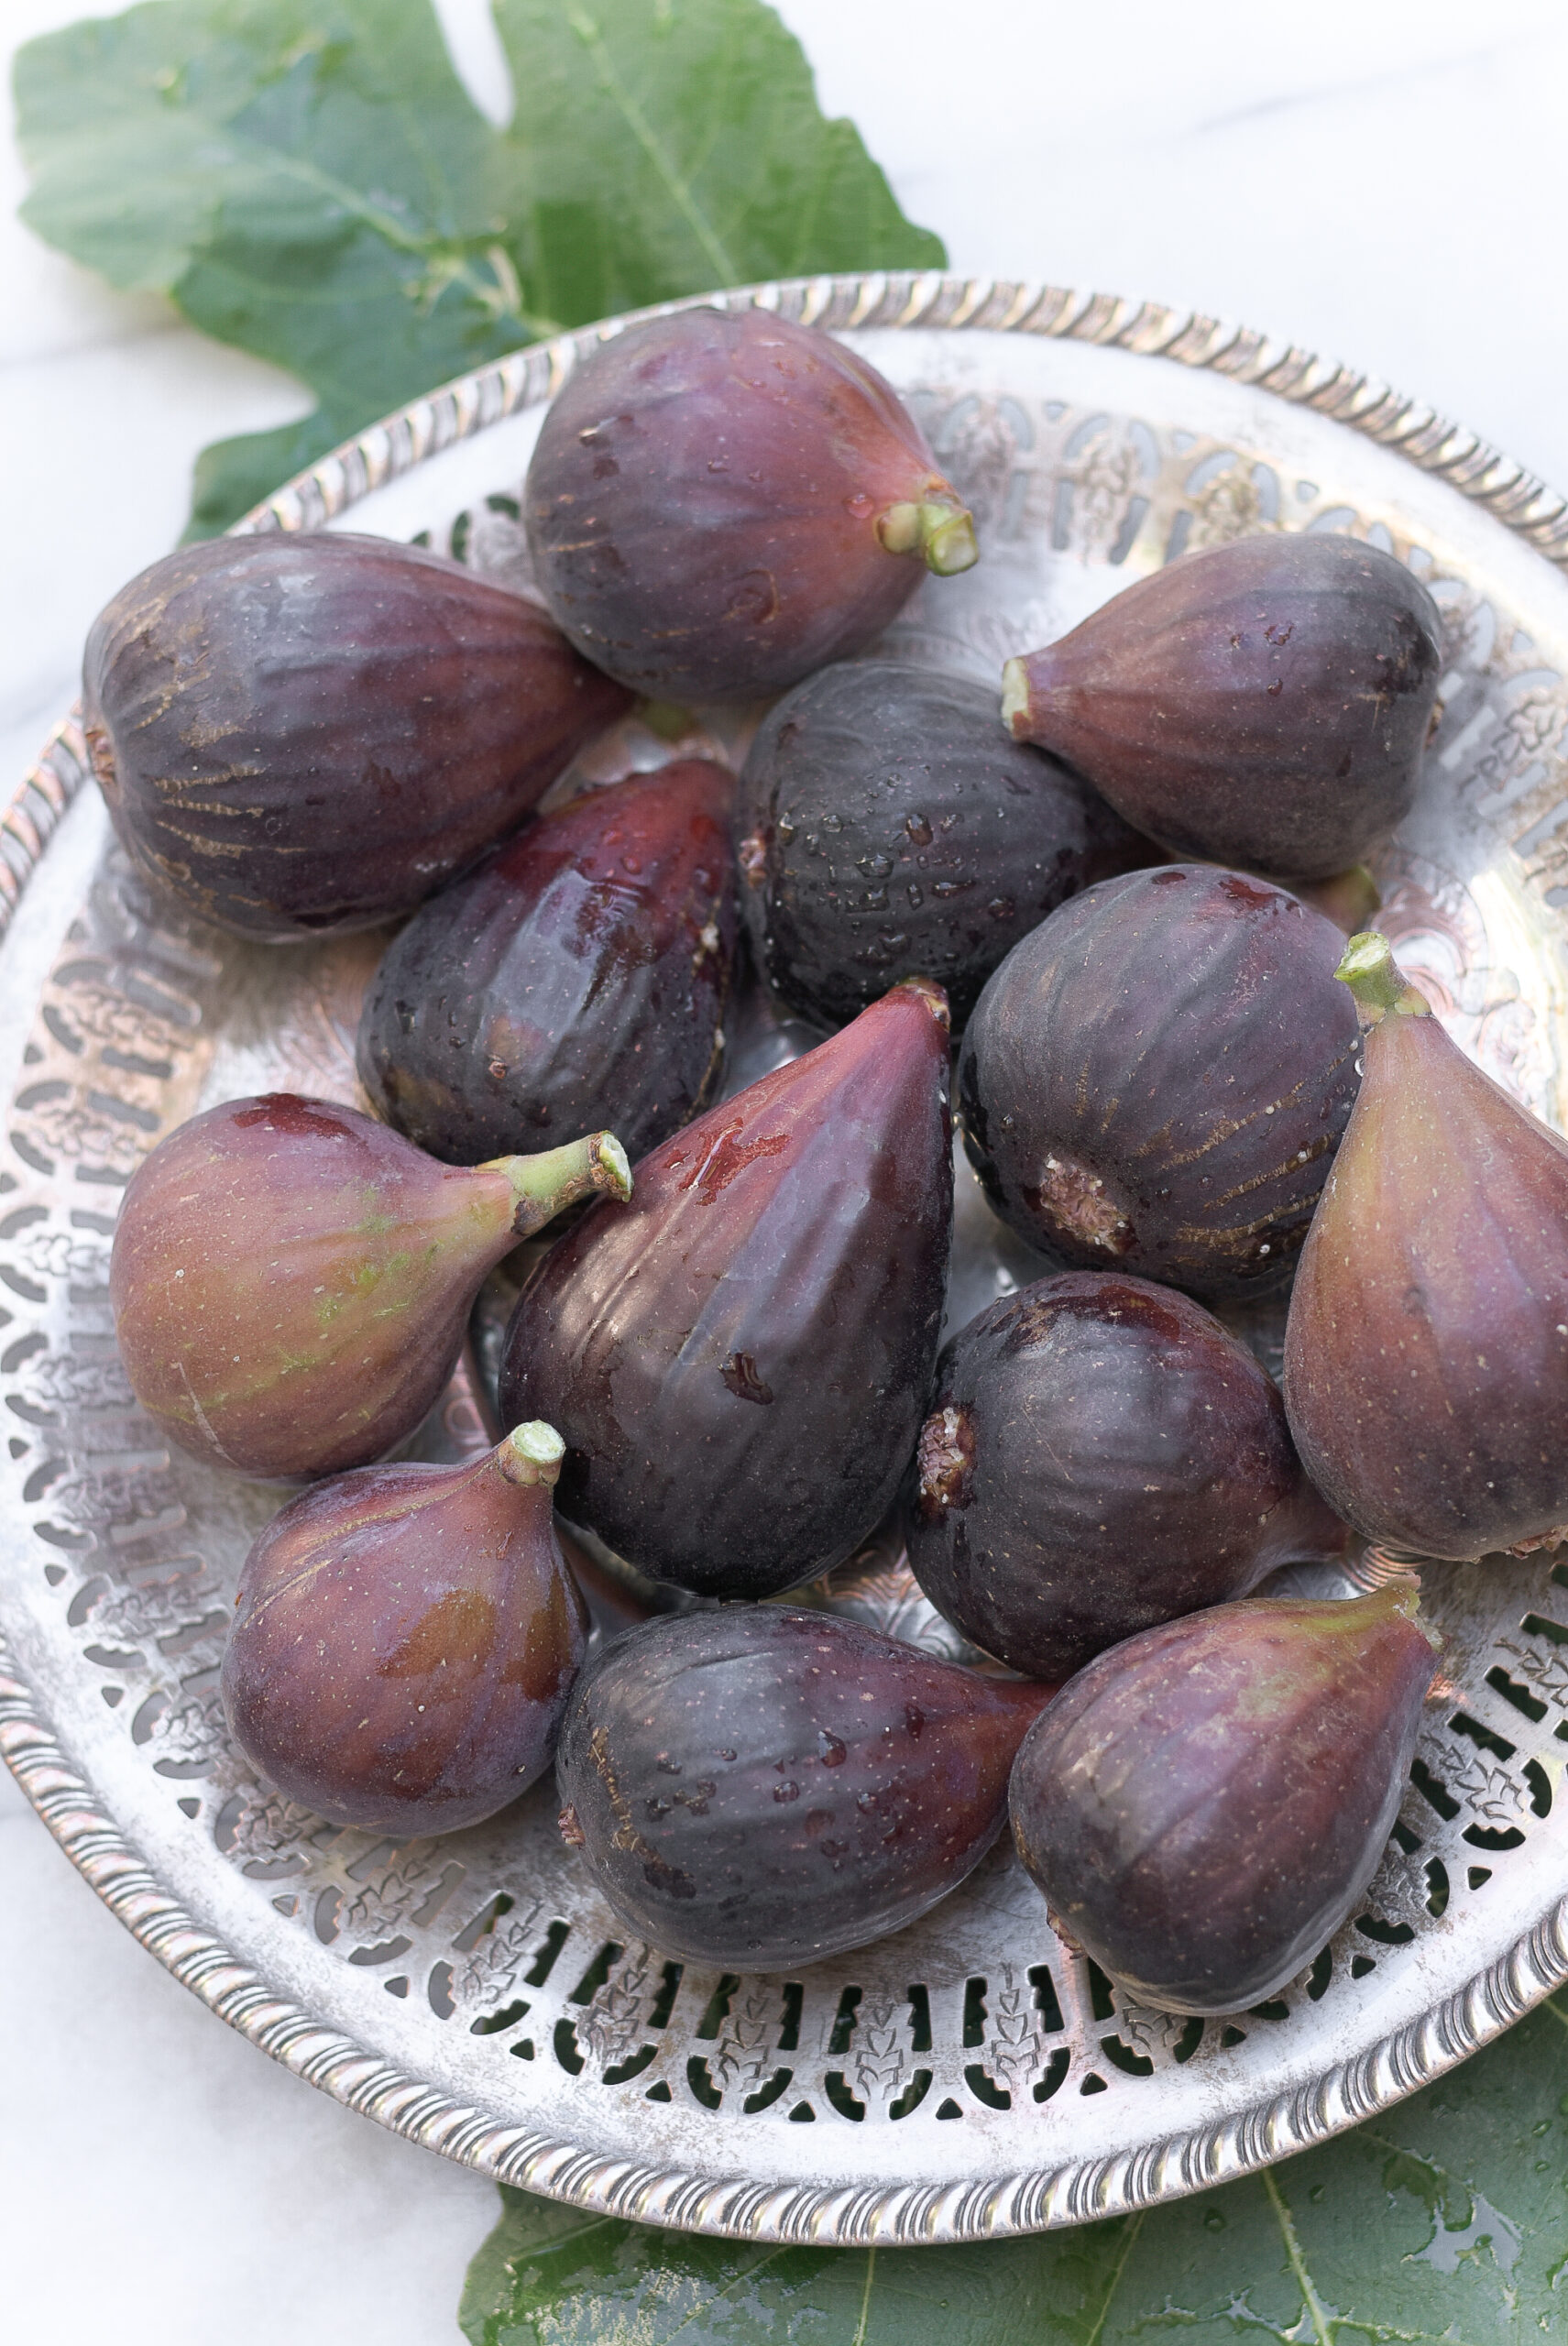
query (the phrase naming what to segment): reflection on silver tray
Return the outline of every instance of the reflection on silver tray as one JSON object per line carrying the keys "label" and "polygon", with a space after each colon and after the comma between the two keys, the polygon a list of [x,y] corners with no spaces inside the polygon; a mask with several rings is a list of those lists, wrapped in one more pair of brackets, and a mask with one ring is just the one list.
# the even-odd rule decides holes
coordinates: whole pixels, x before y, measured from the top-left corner
{"label": "reflection on silver tray", "polygon": [[[10,1761],[74,1861],[156,1954],[236,2026],[323,2088],[449,2155],[567,2199],[696,2229],[813,2239],[933,2241],[1064,2223],[1182,2193],[1320,2139],[1441,2072],[1568,1973],[1568,1797],[1558,1794],[1568,1722],[1568,1569],[1545,1559],[1424,1571],[1427,1606],[1453,1642],[1395,1837],[1359,1913],[1281,1997],[1231,2023],[1174,2018],[1133,2003],[1059,1944],[1005,1845],[943,1907],[893,1940],[788,1979],[723,1978],[627,1943],[557,1836],[548,1786],[497,1822],[438,1842],[395,1843],[330,1827],[256,1781],[224,1734],[215,1676],[238,1561],[278,1495],[215,1479],[162,1447],[125,1387],[106,1307],[105,1262],[118,1196],[146,1150],[201,1104],[269,1086],[353,1099],[353,1025],[379,937],[281,951],[236,945],[153,900],[112,850],[93,793],[65,812],[83,775],[80,735],[67,723],[0,828],[0,898],[23,907],[0,967],[0,1047],[20,1059],[0,1166],[0,1392],[8,1430],[0,1572],[0,1729]],[[1347,530],[1397,552],[1432,588],[1448,631],[1442,719],[1419,808],[1381,864],[1386,925],[1458,1039],[1541,1114],[1568,1124],[1568,827],[1563,741],[1568,722],[1568,522],[1562,502],[1423,409],[1261,338],[1096,299],[945,280],[872,278],[730,294],[843,330],[907,395],[978,515],[986,558],[972,574],[923,588],[888,644],[981,675],[1179,552],[1265,528]],[[523,352],[379,426],[271,502],[256,527],[352,525],[428,541],[526,586],[517,498],[543,401],[592,334]],[[999,1230],[964,1175],[951,1305],[958,1321],[1044,1267]],[[925,1641],[948,1638],[884,1542],[809,1596]],[[452,1455],[485,1438],[480,1376],[457,1381],[422,1442]],[[810,1041],[757,1012],[732,1032],[732,1082]],[[658,762],[669,745],[630,727],[586,760],[575,786]],[[1282,1310],[1254,1306],[1241,1332],[1277,1367]],[[743,734],[716,719],[718,747],[733,760]]]}

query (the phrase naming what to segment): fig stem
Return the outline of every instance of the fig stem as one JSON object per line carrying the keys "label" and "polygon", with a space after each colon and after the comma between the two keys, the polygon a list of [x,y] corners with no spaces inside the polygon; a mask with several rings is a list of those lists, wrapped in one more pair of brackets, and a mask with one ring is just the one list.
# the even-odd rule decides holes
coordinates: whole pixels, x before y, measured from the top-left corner
{"label": "fig stem", "polygon": [[953,576],[971,568],[980,557],[971,514],[959,504],[927,500],[894,504],[884,510],[876,522],[878,539],[886,550],[896,554],[921,553],[929,569],[938,576]]}
{"label": "fig stem", "polygon": [[515,1427],[493,1453],[504,1477],[521,1489],[539,1485],[553,1489],[557,1481],[565,1449],[565,1442],[556,1430],[543,1420],[532,1420]]}
{"label": "fig stem", "polygon": [[1390,1011],[1405,1015],[1431,1016],[1431,1007],[1423,996],[1405,980],[1395,960],[1389,940],[1377,931],[1362,931],[1350,938],[1334,974],[1351,989],[1365,1025],[1375,1025]]}
{"label": "fig stem", "polygon": [[631,1174],[624,1148],[612,1133],[601,1132],[539,1155],[505,1157],[488,1161],[481,1169],[499,1171],[509,1179],[517,1200],[512,1227],[518,1237],[528,1236],[552,1220],[567,1206],[596,1192],[606,1194],[624,1203],[631,1197]]}

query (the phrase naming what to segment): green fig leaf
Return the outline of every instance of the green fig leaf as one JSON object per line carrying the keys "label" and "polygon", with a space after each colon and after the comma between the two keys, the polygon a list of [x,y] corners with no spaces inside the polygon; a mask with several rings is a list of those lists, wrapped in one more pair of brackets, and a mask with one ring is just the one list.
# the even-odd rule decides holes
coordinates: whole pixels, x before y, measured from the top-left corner
{"label": "green fig leaf", "polygon": [[119,16],[78,24],[27,43],[15,61],[19,138],[34,181],[23,214],[38,235],[121,287],[166,291],[192,323],[299,375],[319,403],[302,422],[216,444],[199,462],[192,533],[211,535],[339,440],[426,389],[533,338],[626,308],[776,274],[942,265],[940,241],[906,221],[851,124],[823,117],[801,48],[762,0],[498,0],[497,21],[519,95],[514,121],[499,131],[476,109],[453,70],[427,0],[150,0]]}
{"label": "green fig leaf", "polygon": [[1484,2346],[1561,2335],[1568,2317],[1568,1999],[1554,1999],[1461,2069],[1350,2133],[1257,2176],[1146,2213],[1036,2238],[939,2249],[853,2251],[702,2239],[584,2213],[504,2187],[502,2219],[470,2266],[458,2319],[473,2346],[1144,2346],[1167,2336],[1184,2346]]}

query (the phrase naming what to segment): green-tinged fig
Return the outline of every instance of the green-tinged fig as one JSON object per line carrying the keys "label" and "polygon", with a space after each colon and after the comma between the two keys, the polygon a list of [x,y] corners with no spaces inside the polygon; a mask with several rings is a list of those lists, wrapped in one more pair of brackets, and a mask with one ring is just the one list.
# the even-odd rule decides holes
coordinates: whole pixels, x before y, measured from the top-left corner
{"label": "green-tinged fig", "polygon": [[1288,879],[1325,878],[1360,861],[1395,828],[1412,805],[1420,757],[1433,717],[1442,656],[1441,620],[1433,599],[1396,557],[1358,541],[1333,535],[1268,533],[1195,554],[1126,588],[1058,643],[1006,663],[1002,713],[1015,737],[1050,749],[1085,773],[1130,823],[1183,856],[1216,859]]}
{"label": "green-tinged fig", "polygon": [[1163,2010],[1213,2014],[1246,2010],[1277,1993],[1349,1916],[1377,1867],[1399,1806],[1437,1656],[1419,1616],[1414,1584],[1400,1581],[1352,1602],[1251,1599],[1167,1622],[1102,1653],[1070,1682],[1027,1735],[1014,1764],[1009,1801],[1017,1850],[1063,1934],[1138,1999]]}
{"label": "green-tinged fig", "polygon": [[607,1901],[634,1933],[664,1953],[740,1971],[788,1969],[871,1942],[926,1913],[970,1872],[1002,1830],[1013,1755],[1051,1690],[981,1675],[853,1623],[817,1612],[768,1606],[665,1617],[627,1633],[592,1660],[577,1682],[556,1755],[564,1836],[583,1852]]}
{"label": "green-tinged fig", "polygon": [[1039,1679],[1065,1680],[1104,1647],[1171,1617],[1245,1595],[1280,1564],[1343,1555],[1350,1535],[1309,1485],[1292,1446],[1278,1390],[1248,1350],[1197,1303],[1170,1288],[1108,1271],[1047,1277],[989,1306],[949,1341],[938,1361],[936,1391],[912,1469],[906,1519],[909,1562],[927,1597],[966,1637],[1014,1669]]}
{"label": "green-tinged fig", "polygon": [[624,1200],[631,1186],[624,1152],[607,1132],[534,1157],[511,1157],[461,1171],[438,1164],[394,1132],[349,1108],[287,1093],[231,1101],[188,1121],[149,1154],[127,1187],[111,1255],[110,1292],[120,1351],[137,1398],[167,1436],[208,1463],[255,1477],[302,1481],[368,1464],[415,1431],[453,1372],[474,1298],[488,1272],[519,1242],[576,1200],[596,1194]]}
{"label": "green-tinged fig", "polygon": [[1206,1301],[1246,1296],[1277,1283],[1301,1243],[1354,1097],[1357,1031],[1353,1004],[1332,977],[1344,938],[1331,922],[1275,886],[1221,868],[1179,864],[1110,879],[1069,901],[1017,946],[989,981],[967,1031],[958,1078],[967,1149],[992,1204],[1019,1236],[1077,1266],[1120,1268],[1189,1289]]}
{"label": "green-tinged fig", "polygon": [[507,1804],[546,1770],[587,1640],[583,1612],[553,1530],[552,1495],[564,1445],[548,1424],[519,1426],[493,1451],[467,1465],[405,1464],[366,1467],[320,1485],[288,1504],[254,1542],[242,1570],[220,1683],[231,1730],[252,1763],[286,1795],[338,1825],[400,1836],[438,1833],[474,1825]]}
{"label": "green-tinged fig", "polygon": [[911,416],[876,370],[830,337],[763,311],[696,308],[633,326],[597,351],[568,381],[547,413],[527,478],[527,529],[538,579],[556,623],[587,658],[633,689],[676,702],[767,697],[871,641],[897,614],[927,569],[947,576],[977,559],[972,524]]}
{"label": "green-tinged fig", "polygon": [[512,1314],[499,1365],[500,1409],[509,1421],[548,1409],[569,1445],[559,1492],[562,1511],[647,1575],[706,1595],[765,1597],[834,1567],[869,1535],[892,1504],[925,1412],[939,1334],[951,1224],[952,1171],[946,1102],[948,1040],[941,990],[909,980],[837,1036],[719,1104],[640,1162],[630,1212],[591,1211],[554,1248]]}
{"label": "green-tinged fig", "polygon": [[583,745],[627,709],[628,695],[581,660],[537,607],[459,565],[416,547],[345,532],[233,536],[181,547],[121,588],[92,626],[83,662],[83,726],[93,766],[121,839],[137,864],[203,917],[240,935],[280,941],[367,926],[412,907],[521,822]]}
{"label": "green-tinged fig", "polygon": [[1558,1546],[1568,1535],[1568,1146],[1468,1060],[1396,966],[1387,939],[1372,932],[1351,938],[1340,969],[1365,1021],[1362,1089],[1299,1264],[1287,1331],[1284,1387],[1291,1429],[1308,1471],[1337,1509],[1366,1538],[1410,1554],[1460,1560]]}
{"label": "green-tinged fig", "polygon": [[910,664],[873,661],[832,667],[803,682],[766,716],[747,759],[736,807],[744,912],[756,964],[785,1004],[825,1025],[854,1017],[900,977],[922,974],[944,985],[959,1032],[991,971],[1038,921],[1091,881],[1149,860],[1150,851],[1080,779],[1047,754],[1009,741],[995,725],[994,698],[981,684]]}
{"label": "green-tinged fig", "polygon": [[739,922],[729,824],[733,777],[711,762],[690,761],[587,794],[537,822],[422,908],[389,947],[367,995],[358,1032],[358,1071],[377,1112],[420,1146],[447,1162],[465,1163],[608,1124],[634,1158],[658,1144],[703,1107],[723,1060],[723,1027]]}

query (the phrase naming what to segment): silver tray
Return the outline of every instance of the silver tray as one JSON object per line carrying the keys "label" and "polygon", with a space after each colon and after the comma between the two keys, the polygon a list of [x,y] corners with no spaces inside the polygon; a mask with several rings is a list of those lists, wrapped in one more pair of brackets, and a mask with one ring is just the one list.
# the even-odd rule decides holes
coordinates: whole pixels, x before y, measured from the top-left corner
{"label": "silver tray", "polygon": [[[1547,1558],[1425,1572],[1428,1606],[1454,1642],[1395,1836],[1363,1908],[1310,1969],[1257,2013],[1201,2024],[1132,2003],[1059,1945],[1005,1846],[933,1915],[893,1939],[789,1980],[683,1971],[623,1935],[557,1836],[548,1785],[491,1826],[402,1845],[333,1829],[257,1782],[225,1738],[214,1683],[236,1566],[277,1494],[216,1479],[162,1447],[126,1387],[106,1310],[105,1259],[119,1194],[143,1154],[197,1107],[241,1091],[284,1085],[350,1099],[356,998],[381,939],[288,950],[241,948],[150,898],[116,856],[69,720],[0,822],[0,1096],[10,1100],[0,1166],[0,1389],[6,1436],[0,1555],[0,1738],[17,1777],[75,1864],[142,1942],[224,2018],[303,2077],[408,2136],[510,2182],[627,2217],[753,2237],[917,2243],[1063,2225],[1183,2194],[1273,2160],[1364,2118],[1460,2061],[1568,1974],[1568,1566]],[[892,641],[984,676],[1177,552],[1266,528],[1349,530],[1409,560],[1439,599],[1448,634],[1442,718],[1420,806],[1382,864],[1386,925],[1460,1041],[1543,1116],[1568,1125],[1567,510],[1497,452],[1376,384],[1215,321],[1040,288],[882,275],[777,285],[723,296],[841,332],[904,390],[977,514],[985,558],[968,576],[923,587]],[[415,404],[334,454],[251,517],[250,529],[351,526],[428,542],[525,586],[517,498],[544,402],[610,324],[520,353]],[[941,1635],[890,1551],[873,1551],[820,1598],[921,1639]],[[961,1192],[958,1318],[1038,1267],[1002,1240],[970,1185]],[[455,1453],[482,1438],[474,1389],[458,1380],[426,1440]],[[590,782],[669,753],[632,727],[595,755]],[[793,1046],[762,1024],[745,1043],[751,1064]],[[1265,1359],[1277,1358],[1278,1311],[1247,1329]]]}

